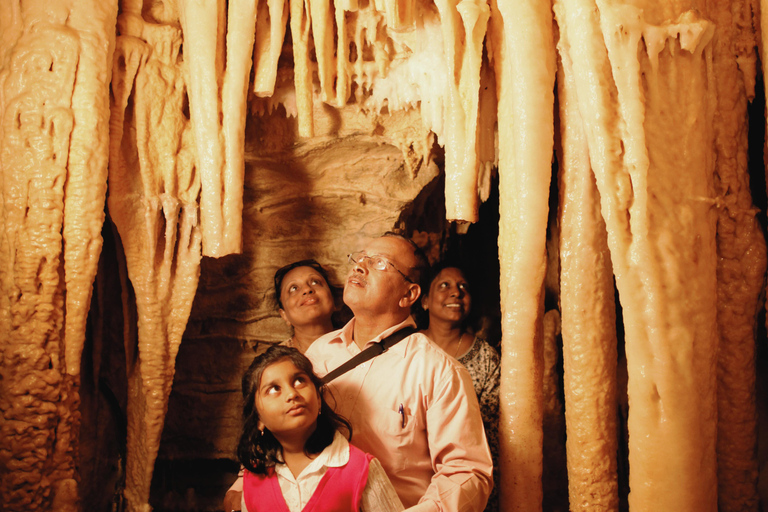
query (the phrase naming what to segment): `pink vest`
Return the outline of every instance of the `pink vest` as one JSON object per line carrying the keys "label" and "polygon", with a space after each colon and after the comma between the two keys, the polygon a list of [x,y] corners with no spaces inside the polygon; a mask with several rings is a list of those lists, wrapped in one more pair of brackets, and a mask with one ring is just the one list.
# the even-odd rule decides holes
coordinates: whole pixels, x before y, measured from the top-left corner
{"label": "pink vest", "polygon": [[[359,512],[362,493],[367,483],[369,464],[373,456],[364,452],[349,444],[350,453],[349,462],[345,466],[328,468],[310,499],[302,512]],[[269,468],[266,476],[256,475],[246,470],[244,474],[243,489],[245,503],[249,512],[290,512],[283,497],[274,468]]]}

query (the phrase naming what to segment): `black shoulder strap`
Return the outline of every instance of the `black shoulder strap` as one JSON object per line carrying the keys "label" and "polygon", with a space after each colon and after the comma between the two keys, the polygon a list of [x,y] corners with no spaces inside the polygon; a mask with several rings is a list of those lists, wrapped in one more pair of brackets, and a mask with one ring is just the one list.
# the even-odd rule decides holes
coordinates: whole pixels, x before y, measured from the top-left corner
{"label": "black shoulder strap", "polygon": [[336,378],[366,361],[384,352],[397,343],[406,337],[416,332],[416,327],[408,326],[393,333],[376,343],[367,348],[324,376],[321,381],[326,384]]}

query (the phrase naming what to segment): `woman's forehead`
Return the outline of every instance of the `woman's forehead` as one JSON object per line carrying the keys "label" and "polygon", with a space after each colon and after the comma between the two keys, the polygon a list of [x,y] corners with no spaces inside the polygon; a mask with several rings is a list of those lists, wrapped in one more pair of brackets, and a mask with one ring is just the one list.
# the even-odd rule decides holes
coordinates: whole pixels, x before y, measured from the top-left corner
{"label": "woman's forehead", "polygon": [[446,267],[439,272],[435,277],[432,282],[435,283],[442,279],[452,279],[458,281],[467,281],[462,271],[455,267]]}
{"label": "woman's forehead", "polygon": [[284,277],[283,280],[282,285],[286,285],[289,281],[300,280],[312,276],[316,276],[324,279],[321,273],[312,267],[306,266],[301,266],[290,270]]}

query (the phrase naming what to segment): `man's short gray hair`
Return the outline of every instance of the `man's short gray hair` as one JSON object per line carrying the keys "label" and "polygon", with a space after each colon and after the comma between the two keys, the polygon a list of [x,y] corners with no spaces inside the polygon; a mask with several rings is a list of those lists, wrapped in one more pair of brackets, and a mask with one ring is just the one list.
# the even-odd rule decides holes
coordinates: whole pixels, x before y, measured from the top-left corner
{"label": "man's short gray hair", "polygon": [[424,290],[428,288],[429,284],[425,282],[428,277],[430,265],[427,257],[423,250],[412,240],[406,236],[396,231],[388,231],[381,237],[392,237],[404,240],[406,242],[412,247],[414,256],[416,260],[416,265],[409,269],[408,273],[413,282],[417,284]]}

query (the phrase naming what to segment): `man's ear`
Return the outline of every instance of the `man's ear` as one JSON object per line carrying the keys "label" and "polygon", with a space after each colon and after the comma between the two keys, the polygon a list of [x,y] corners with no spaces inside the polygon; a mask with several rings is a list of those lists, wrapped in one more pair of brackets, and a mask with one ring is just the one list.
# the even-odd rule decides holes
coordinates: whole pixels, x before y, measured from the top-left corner
{"label": "man's ear", "polygon": [[405,308],[410,308],[419,298],[421,294],[421,289],[419,285],[414,283],[410,283],[405,293],[399,302],[400,307]]}

